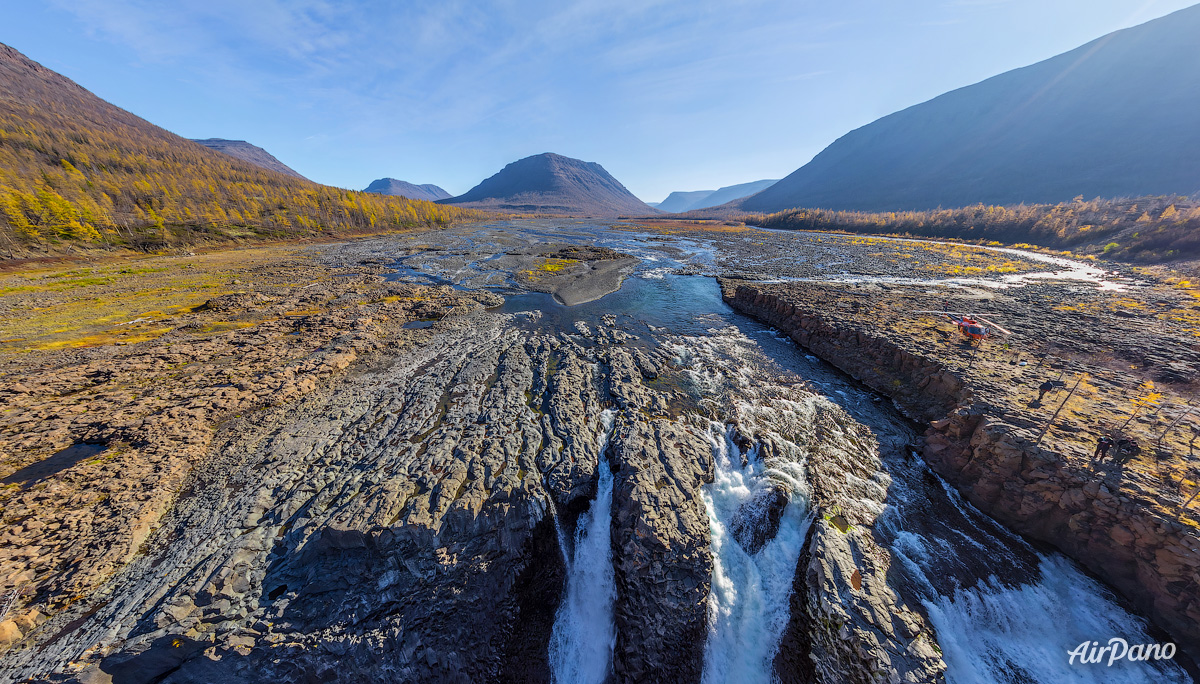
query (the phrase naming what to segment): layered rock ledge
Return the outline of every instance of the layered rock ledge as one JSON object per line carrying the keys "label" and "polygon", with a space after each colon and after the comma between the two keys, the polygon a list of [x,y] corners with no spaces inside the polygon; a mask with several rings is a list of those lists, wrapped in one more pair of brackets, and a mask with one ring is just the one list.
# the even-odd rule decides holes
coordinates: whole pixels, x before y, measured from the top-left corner
{"label": "layered rock ledge", "polygon": [[[822,283],[756,283],[728,280],[722,282],[724,297],[734,308],[780,329],[804,348],[893,400],[904,414],[926,425],[924,459],[975,506],[1025,536],[1052,544],[1096,573],[1193,653],[1200,640],[1200,524],[1183,503],[1190,490],[1187,435],[1169,432],[1156,451],[1145,447],[1138,457],[1095,462],[1090,449],[1101,431],[1120,423],[1146,445],[1178,416],[1168,412],[1155,422],[1138,422],[1137,400],[1145,401],[1146,375],[1164,370],[1151,364],[1132,374],[1099,364],[1100,354],[1088,354],[1098,334],[1078,333],[1078,341],[1064,335],[1058,348],[1044,347],[1049,325],[1094,331],[1098,320],[1042,320],[1053,311],[1020,316],[1030,297],[1056,298],[1053,289],[1020,294],[980,296],[969,291],[929,291],[928,287],[885,287]],[[1115,351],[1165,359],[1194,374],[1195,344],[1177,333],[1165,338],[1153,319],[1135,328],[1122,316],[1103,330],[1132,347]],[[1016,334],[1002,342],[986,343],[982,349],[961,345],[952,326],[911,312],[948,307],[1002,318]],[[1037,388],[1047,377],[1058,383],[1044,405],[1036,400]],[[1092,392],[1067,393],[1082,372]],[[1059,292],[1058,302],[1072,300]]]}

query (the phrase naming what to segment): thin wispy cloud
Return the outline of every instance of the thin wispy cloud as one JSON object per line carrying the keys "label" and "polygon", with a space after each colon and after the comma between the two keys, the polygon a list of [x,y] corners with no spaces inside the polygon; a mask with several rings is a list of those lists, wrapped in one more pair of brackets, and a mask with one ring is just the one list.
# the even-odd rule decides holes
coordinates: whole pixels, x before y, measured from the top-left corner
{"label": "thin wispy cloud", "polygon": [[[604,164],[640,194],[653,200],[698,175],[711,187],[789,173],[843,132],[878,116],[1030,61],[1076,46],[1132,16],[1125,0],[920,0],[910,3],[745,0],[736,4],[711,0],[447,1],[428,3],[377,0],[349,3],[326,0],[192,0],[54,0],[43,10],[59,32],[88,42],[78,50],[113,51],[102,71],[93,54],[76,59],[78,72],[91,74],[89,85],[184,135],[250,138],[312,178],[353,188],[384,174],[465,189],[519,152],[574,151]],[[1147,20],[1187,0],[1149,0],[1131,13]]]}

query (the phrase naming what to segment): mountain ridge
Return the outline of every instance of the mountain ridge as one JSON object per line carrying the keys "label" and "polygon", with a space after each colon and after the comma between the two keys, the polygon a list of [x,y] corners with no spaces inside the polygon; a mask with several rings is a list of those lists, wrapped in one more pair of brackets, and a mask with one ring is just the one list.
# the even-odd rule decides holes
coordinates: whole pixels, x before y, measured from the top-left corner
{"label": "mountain ridge", "polygon": [[1056,203],[1081,195],[1086,198],[1195,193],[1200,187],[1200,129],[1193,115],[1200,103],[1200,5],[1107,35],[1049,59],[991,77],[889,115],[843,135],[806,164],[770,188],[734,204],[741,210],[771,212],[800,207],[872,211],[916,210],[983,204]]}
{"label": "mountain ridge", "polygon": [[243,140],[234,140],[219,138],[208,138],[204,139],[190,139],[196,143],[269,170],[287,174],[307,181],[308,179],[284,164],[264,149]]}
{"label": "mountain ridge", "polygon": [[510,163],[497,173],[481,182],[463,195],[438,201],[439,205],[456,205],[492,211],[602,216],[633,215],[650,215],[660,213],[637,198],[599,164],[547,152],[527,157]]}
{"label": "mountain ridge", "polygon": [[190,141],[107,102],[66,77],[37,63],[10,46],[0,44],[0,246],[4,258],[63,252],[85,247],[155,250],[213,240],[221,242],[313,236],[446,223],[460,217],[475,217],[479,214],[419,201],[354,192],[322,185],[261,166]]}
{"label": "mountain ridge", "polygon": [[435,184],[423,184],[419,185],[389,177],[385,177],[371,182],[362,192],[405,197],[411,199],[417,199],[429,201],[435,201],[452,197],[450,193]]}
{"label": "mountain ridge", "polygon": [[697,208],[707,198],[714,194],[717,190],[701,190],[699,191],[673,191],[661,202],[657,206],[660,210],[672,213],[676,213]]}
{"label": "mountain ridge", "polygon": [[765,179],[722,187],[716,190],[688,191],[674,191],[662,202],[652,206],[673,213],[681,213],[700,210],[718,206],[755,194],[777,183],[779,179]]}

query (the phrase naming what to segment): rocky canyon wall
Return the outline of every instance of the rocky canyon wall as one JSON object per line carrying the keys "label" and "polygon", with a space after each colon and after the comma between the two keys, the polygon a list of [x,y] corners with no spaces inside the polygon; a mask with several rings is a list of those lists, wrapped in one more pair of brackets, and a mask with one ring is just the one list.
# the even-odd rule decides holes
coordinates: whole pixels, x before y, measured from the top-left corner
{"label": "rocky canyon wall", "polygon": [[976,507],[1024,536],[1053,545],[1098,575],[1193,653],[1200,642],[1200,551],[1196,531],[1171,514],[1145,485],[1135,479],[1102,481],[1077,454],[1057,451],[1051,440],[1038,444],[1035,430],[1007,422],[1003,396],[979,402],[969,379],[951,369],[930,350],[923,350],[897,330],[882,331],[873,325],[869,306],[861,315],[830,306],[824,286],[805,284],[753,284],[723,281],[724,298],[736,309],[778,328],[810,352],[888,397],[911,419],[927,425],[923,459]]}

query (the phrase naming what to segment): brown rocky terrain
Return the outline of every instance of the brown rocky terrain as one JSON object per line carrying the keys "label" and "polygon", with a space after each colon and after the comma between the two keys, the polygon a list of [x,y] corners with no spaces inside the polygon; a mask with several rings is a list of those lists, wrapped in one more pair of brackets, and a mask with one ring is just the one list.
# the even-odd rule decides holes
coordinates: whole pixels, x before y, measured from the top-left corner
{"label": "brown rocky terrain", "polygon": [[[225,682],[360,680],[415,681],[549,681],[554,665],[547,648],[575,560],[571,539],[597,496],[602,466],[611,469],[612,680],[695,682],[711,667],[752,668],[786,682],[935,682],[952,664],[928,603],[987,579],[1019,586],[1039,581],[1035,551],[996,543],[999,527],[954,502],[910,451],[919,438],[903,418],[769,329],[726,309],[712,279],[661,275],[662,266],[794,277],[840,258],[882,276],[906,261],[937,277],[968,267],[1009,276],[1039,267],[1016,256],[827,236],[797,238],[744,229],[618,235],[601,246],[593,229],[514,223],[328,244],[20,269],[0,281],[5,410],[0,578],[19,597],[3,621],[2,681]],[[763,296],[800,297],[848,332],[807,337],[808,348],[860,375],[915,417],[934,421],[968,404],[926,439],[927,454],[965,455],[963,441],[939,441],[995,407],[969,388],[1030,379],[1022,373],[1079,363],[1063,350],[1016,365],[1017,339],[999,356],[951,347],[949,329],[931,318],[907,335],[863,333],[869,320],[898,321],[928,293],[988,306],[1016,333],[1032,339],[1043,324],[1016,314],[1049,296],[1055,306],[1097,310],[1111,300],[1082,285],[1055,283],[1004,290],[725,281],[725,295],[749,311]],[[989,461],[990,441],[961,470],[980,480],[971,501],[1030,537],[1048,538],[1035,524],[1055,517],[1008,515],[1011,497],[1053,496],[1091,444],[1075,430],[1102,405],[1116,413],[1121,402],[1077,389],[1039,448],[1067,450],[1061,473],[1038,461],[1033,485],[987,489],[1004,474]],[[1158,492],[1161,514],[1148,510],[1149,487],[1181,472],[1169,459],[1141,459],[1102,468],[1106,491],[1128,498],[1086,520],[1091,531],[1122,517],[1172,591],[1166,506],[1182,502]],[[1192,295],[1153,287],[1169,303],[1138,319],[1107,313],[1146,363],[1133,386],[1165,369],[1187,373],[1188,347],[1151,344]],[[1003,554],[1003,566],[958,550],[916,571],[897,531],[922,539],[970,538]],[[728,617],[731,586],[776,625]],[[563,307],[541,292],[605,292],[626,283],[606,299]],[[1004,425],[1044,415],[1068,390],[1060,387],[1041,407],[1014,407]],[[724,513],[715,498],[745,485],[755,493]],[[804,261],[775,258],[785,240],[807,241]],[[763,301],[755,314],[787,331],[789,322]],[[740,585],[738,561],[770,557]],[[1169,409],[1136,415],[1131,424],[1150,429]],[[1137,604],[1170,630],[1158,604]],[[467,288],[500,285],[513,299]],[[763,660],[738,658],[765,645]],[[912,584],[944,571],[923,591]]]}
{"label": "brown rocky terrain", "polygon": [[[807,349],[894,400],[902,412],[927,425],[923,458],[975,506],[1022,534],[1052,544],[1088,567],[1174,636],[1185,649],[1200,643],[1200,537],[1200,517],[1191,498],[1200,486],[1194,453],[1195,427],[1192,398],[1200,362],[1200,343],[1190,322],[1195,305],[1189,292],[1146,284],[1115,294],[1059,281],[1010,290],[960,289],[878,284],[796,283],[764,284],[729,280],[723,282],[726,299],[735,307],[779,328]],[[962,342],[952,324],[920,310],[976,311],[1012,331],[1012,336],[998,335],[976,347]],[[1097,439],[1104,434],[1133,437],[1141,452],[1093,459]],[[1038,387],[1048,380],[1055,388],[1039,403]]]}
{"label": "brown rocky terrain", "polygon": [[[112,681],[251,681],[346,677],[417,681],[547,680],[546,646],[565,572],[556,527],[569,532],[596,489],[600,408],[617,411],[608,451],[615,478],[612,525],[616,634],[612,671],[620,681],[697,681],[703,665],[712,563],[708,514],[699,492],[714,479],[709,422],[685,411],[697,398],[670,378],[720,364],[707,356],[683,366],[632,317],[606,317],[601,325],[562,331],[480,309],[500,302],[494,295],[386,281],[384,268],[352,248],[338,259],[313,259],[311,253],[268,249],[229,254],[154,258],[127,265],[11,274],[8,328],[21,334],[6,358],[3,567],[6,587],[20,590],[5,624],[5,667],[18,679]],[[844,411],[797,386],[774,388],[764,375],[762,390],[808,408],[786,424],[756,419],[752,409],[717,410],[712,417],[739,421],[739,442],[790,459],[811,460],[817,511],[793,603],[801,618],[788,630],[790,641],[805,644],[775,665],[790,680],[817,662],[821,681],[872,681],[879,671],[930,682],[943,668],[932,633],[886,580],[888,556],[871,527],[885,489],[860,483],[884,478],[879,446]],[[774,535],[771,523],[748,517],[738,542],[757,549]],[[810,452],[822,434],[855,435],[855,450]],[[559,248],[531,259],[604,259],[604,250]],[[97,307],[87,324],[62,328],[62,317],[86,301]],[[753,396],[734,373],[716,406]],[[128,325],[123,299],[159,309]],[[31,316],[35,302],[51,313]]]}
{"label": "brown rocky terrain", "polygon": [[[203,300],[187,312],[153,321],[152,331],[129,326],[109,336],[76,334],[64,347],[11,356],[4,360],[2,449],[4,533],[0,536],[0,571],[7,591],[17,589],[21,594],[2,629],[6,646],[90,592],[144,550],[143,544],[172,505],[191,469],[204,459],[220,422],[306,395],[364,355],[386,346],[404,345],[417,333],[403,330],[403,323],[494,302],[485,295],[469,296],[439,289],[385,283],[382,277],[358,273],[345,277],[300,258],[279,257],[235,271],[254,286],[229,285],[236,291]],[[70,310],[73,298],[64,298],[56,308]],[[288,278],[304,280],[304,285],[276,277],[286,269]],[[112,288],[108,283],[89,286],[93,290]],[[38,610],[24,610],[22,606],[37,603]],[[140,262],[159,265],[168,259]]]}

